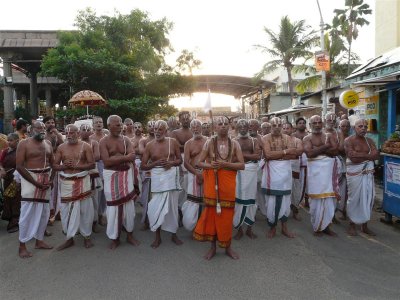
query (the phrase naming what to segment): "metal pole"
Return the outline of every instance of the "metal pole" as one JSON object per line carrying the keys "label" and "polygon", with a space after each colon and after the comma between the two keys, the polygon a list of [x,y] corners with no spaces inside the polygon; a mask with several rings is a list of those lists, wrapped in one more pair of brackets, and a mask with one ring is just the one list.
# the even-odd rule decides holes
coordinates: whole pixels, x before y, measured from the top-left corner
{"label": "metal pole", "polygon": [[[326,89],[326,71],[322,70],[324,71],[321,71],[321,75],[322,97],[323,110],[322,111],[322,118],[324,119],[327,112],[327,108]],[[317,3],[320,16],[320,25],[321,29],[320,44],[321,52],[324,52],[325,48],[324,42],[325,44],[324,35],[324,23],[321,10],[320,5],[318,0],[316,0]]]}

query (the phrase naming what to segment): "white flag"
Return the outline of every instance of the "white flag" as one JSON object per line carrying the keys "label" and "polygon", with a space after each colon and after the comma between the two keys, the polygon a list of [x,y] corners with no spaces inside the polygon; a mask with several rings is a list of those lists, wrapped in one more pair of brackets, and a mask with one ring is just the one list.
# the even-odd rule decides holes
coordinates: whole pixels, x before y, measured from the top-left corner
{"label": "white flag", "polygon": [[212,107],[211,106],[211,94],[209,89],[208,94],[208,96],[204,105],[204,108],[203,109],[205,113],[209,113],[207,112],[211,111]]}

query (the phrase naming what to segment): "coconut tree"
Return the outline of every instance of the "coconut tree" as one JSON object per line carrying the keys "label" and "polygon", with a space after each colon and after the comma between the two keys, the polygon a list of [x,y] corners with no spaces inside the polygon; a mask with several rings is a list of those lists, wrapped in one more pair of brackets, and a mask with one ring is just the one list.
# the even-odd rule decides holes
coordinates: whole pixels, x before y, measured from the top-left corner
{"label": "coconut tree", "polygon": [[305,20],[295,21],[291,21],[288,16],[283,16],[280,21],[279,32],[276,33],[270,29],[265,27],[264,30],[268,37],[270,44],[269,46],[261,45],[254,46],[271,56],[272,60],[268,61],[256,75],[256,79],[260,79],[266,75],[283,66],[287,70],[289,89],[292,100],[294,97],[294,90],[292,76],[292,70],[296,60],[301,59],[307,60],[313,56],[313,53],[309,50],[318,43],[319,39],[315,31],[305,24]]}

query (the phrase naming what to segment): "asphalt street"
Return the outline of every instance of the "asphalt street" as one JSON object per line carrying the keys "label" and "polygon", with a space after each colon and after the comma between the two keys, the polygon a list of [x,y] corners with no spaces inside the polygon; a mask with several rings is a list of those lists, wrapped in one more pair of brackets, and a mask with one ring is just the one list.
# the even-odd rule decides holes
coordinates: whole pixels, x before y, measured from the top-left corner
{"label": "asphalt street", "polygon": [[[120,247],[114,251],[107,249],[109,242],[105,234],[105,228],[101,226],[101,233],[93,234],[95,248],[84,249],[82,236],[77,236],[75,246],[60,252],[54,250],[33,250],[34,241],[27,244],[35,256],[28,259],[20,259],[17,254],[18,244],[18,233],[7,234],[5,221],[0,223],[0,299],[276,299],[400,299],[400,225],[389,226],[379,222],[380,213],[374,212],[370,228],[378,234],[373,239],[365,235],[350,238],[346,233],[347,221],[332,227],[338,234],[338,238],[313,236],[308,212],[301,209],[302,222],[289,219],[289,227],[297,236],[292,240],[279,234],[272,240],[266,239],[267,222],[258,214],[254,230],[258,237],[255,241],[244,236],[241,241],[233,241],[233,248],[240,254],[240,259],[235,261],[225,256],[222,250],[209,262],[202,258],[210,244],[193,241],[190,233],[181,228],[177,233],[185,243],[180,247],[173,244],[168,233],[162,233],[163,242],[156,251],[150,247],[154,233],[140,231],[138,223],[135,229],[135,235],[141,242],[140,246],[134,247],[125,243],[124,237]],[[55,247],[63,242],[60,221],[48,229],[54,234],[45,240]],[[140,208],[135,220],[140,221]]]}

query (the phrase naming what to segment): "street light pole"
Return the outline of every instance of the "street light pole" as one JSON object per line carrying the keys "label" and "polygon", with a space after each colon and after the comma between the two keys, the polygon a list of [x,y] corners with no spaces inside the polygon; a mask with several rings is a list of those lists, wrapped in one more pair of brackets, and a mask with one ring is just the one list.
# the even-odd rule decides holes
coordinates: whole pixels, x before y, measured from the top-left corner
{"label": "street light pole", "polygon": [[[326,89],[326,71],[322,70],[321,76],[322,94],[322,104],[323,102],[322,118],[324,119],[325,116],[327,112],[327,108]],[[325,41],[324,36],[324,28],[325,24],[324,24],[321,10],[320,5],[318,0],[316,0],[318,6],[320,17],[320,25],[321,29],[320,44],[321,52],[324,53],[325,49],[325,44],[324,46]]]}

